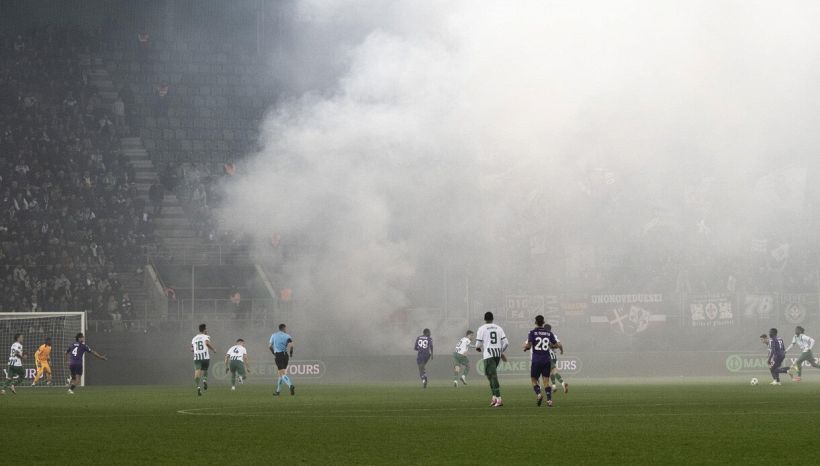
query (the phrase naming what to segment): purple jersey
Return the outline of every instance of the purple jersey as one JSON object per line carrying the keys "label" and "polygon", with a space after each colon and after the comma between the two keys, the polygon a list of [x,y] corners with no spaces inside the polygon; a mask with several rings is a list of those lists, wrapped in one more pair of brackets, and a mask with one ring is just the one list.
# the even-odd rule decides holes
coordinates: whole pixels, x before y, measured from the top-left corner
{"label": "purple jersey", "polygon": [[70,346],[66,352],[69,356],[69,365],[82,365],[83,361],[83,355],[88,352],[93,351],[84,343],[75,342]]}
{"label": "purple jersey", "polygon": [[777,360],[782,360],[785,356],[785,346],[783,340],[779,337],[775,337],[770,338],[769,345],[769,362]]}
{"label": "purple jersey", "polygon": [[433,341],[431,337],[422,335],[422,336],[417,337],[414,348],[418,353],[418,358],[428,358],[432,354],[433,348]]}
{"label": "purple jersey", "polygon": [[551,350],[550,349],[550,344],[557,344],[557,341],[554,335],[550,332],[541,327],[537,327],[529,332],[527,341],[529,342],[532,353],[531,357],[534,359],[539,358],[544,358],[549,359]]}

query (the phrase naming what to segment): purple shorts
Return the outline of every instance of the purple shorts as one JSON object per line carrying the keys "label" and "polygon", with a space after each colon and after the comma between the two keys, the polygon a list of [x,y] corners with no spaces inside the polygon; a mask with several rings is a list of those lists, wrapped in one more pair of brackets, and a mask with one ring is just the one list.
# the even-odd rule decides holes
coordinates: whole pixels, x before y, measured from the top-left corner
{"label": "purple shorts", "polygon": [[73,364],[69,366],[70,373],[72,377],[78,376],[82,376],[83,374],[83,365],[81,364]]}
{"label": "purple shorts", "polygon": [[531,378],[537,379],[539,377],[547,377],[550,375],[551,367],[551,359],[547,356],[545,357],[534,357],[531,361]]}

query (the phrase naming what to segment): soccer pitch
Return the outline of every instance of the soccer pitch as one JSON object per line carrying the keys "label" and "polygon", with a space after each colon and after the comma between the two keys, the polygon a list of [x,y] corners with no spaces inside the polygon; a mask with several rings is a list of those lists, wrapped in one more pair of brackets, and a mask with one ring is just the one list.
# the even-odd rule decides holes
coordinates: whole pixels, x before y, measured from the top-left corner
{"label": "soccer pitch", "polygon": [[820,393],[817,382],[786,383],[778,387],[763,385],[754,387],[742,380],[644,384],[571,381],[570,394],[558,394],[555,408],[536,407],[531,387],[519,381],[502,380],[504,408],[488,408],[490,394],[484,380],[474,378],[469,385],[455,388],[446,381],[433,381],[428,389],[406,384],[354,385],[297,385],[296,396],[273,397],[269,386],[245,384],[232,393],[225,384],[212,385],[203,397],[197,397],[193,388],[178,386],[115,387],[86,387],[71,397],[62,389],[18,389],[19,394],[0,397],[0,411],[7,441],[15,445],[5,456],[9,461],[45,464],[62,462],[90,464],[468,464],[531,464],[538,463],[587,464],[685,463],[700,464],[776,464],[792,459],[818,457],[817,431],[820,426]]}

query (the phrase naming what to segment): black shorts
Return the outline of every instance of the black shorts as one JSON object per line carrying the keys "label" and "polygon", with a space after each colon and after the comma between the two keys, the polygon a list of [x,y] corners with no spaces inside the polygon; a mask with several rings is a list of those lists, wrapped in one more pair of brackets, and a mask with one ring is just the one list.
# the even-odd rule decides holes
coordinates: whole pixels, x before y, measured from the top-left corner
{"label": "black shorts", "polygon": [[278,352],[274,353],[275,359],[275,363],[278,370],[282,370],[286,369],[288,365],[289,357],[286,352]]}
{"label": "black shorts", "polygon": [[69,366],[70,371],[70,375],[73,377],[78,376],[82,376],[83,374],[83,365],[81,364],[73,364]]}
{"label": "black shorts", "polygon": [[194,362],[194,366],[195,370],[209,371],[209,367],[210,359],[203,359],[201,360],[195,360]]}

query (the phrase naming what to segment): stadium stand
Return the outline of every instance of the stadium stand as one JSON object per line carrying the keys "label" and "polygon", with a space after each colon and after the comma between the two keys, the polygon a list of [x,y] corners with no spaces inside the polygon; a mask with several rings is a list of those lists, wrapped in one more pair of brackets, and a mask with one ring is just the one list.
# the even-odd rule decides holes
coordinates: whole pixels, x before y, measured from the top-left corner
{"label": "stadium stand", "polygon": [[244,43],[231,41],[173,42],[163,40],[160,34],[136,31],[111,40],[102,55],[105,71],[115,83],[129,111],[128,122],[153,164],[165,190],[178,198],[186,214],[187,240],[170,244],[176,249],[201,250],[208,242],[235,242],[229,231],[217,224],[219,204],[217,184],[229,182],[235,173],[238,159],[253,151],[257,143],[259,125],[264,113],[276,100],[275,88],[266,79],[265,67]]}
{"label": "stadium stand", "polygon": [[0,273],[3,277],[0,311],[38,311],[86,310],[90,319],[105,321],[134,319],[135,302],[126,294],[126,286],[141,286],[141,258],[154,241],[154,217],[138,192],[134,168],[123,154],[118,135],[126,129],[113,122],[112,108],[90,82],[88,70],[88,54],[99,42],[97,37],[77,28],[49,26],[11,40],[0,38],[0,194]]}
{"label": "stadium stand", "polygon": [[[245,241],[217,222],[220,191],[242,175],[242,156],[255,151],[259,125],[266,109],[276,103],[276,91],[255,54],[242,42],[165,39],[160,32],[133,29],[106,37],[74,29],[53,27],[0,39],[0,272],[2,276],[0,310],[88,310],[93,321],[129,320],[145,313],[147,297],[139,269],[149,256],[164,287],[176,290],[171,308],[181,315],[191,306],[231,312],[230,297],[235,286],[244,297],[261,300],[271,298],[249,282],[256,277],[246,269],[209,270],[203,267],[245,266],[251,263]],[[513,238],[512,243],[524,245],[513,259],[523,266],[486,289],[487,304],[514,288],[542,290],[543,283],[567,293],[632,293],[639,282],[645,288],[677,296],[696,294],[815,293],[818,285],[816,242],[799,231],[813,231],[820,217],[815,205],[801,218],[775,211],[769,223],[780,226],[751,240],[747,253],[728,258],[713,253],[725,239],[716,234],[736,213],[718,210],[720,199],[710,199],[708,177],[672,186],[669,206],[648,208],[644,225],[633,225],[629,213],[642,186],[627,175],[596,168],[592,170],[572,213],[552,212],[550,216],[570,218],[589,231],[612,231],[611,240],[595,242],[561,237],[560,230]],[[195,283],[187,283],[189,267],[202,267],[197,297],[188,299]],[[267,275],[275,280],[281,264],[271,260]],[[808,167],[807,179],[817,179],[820,167]],[[670,236],[686,238],[685,242],[669,245]],[[238,270],[247,282],[233,283]],[[788,181],[789,176],[773,173],[771,177]]]}

